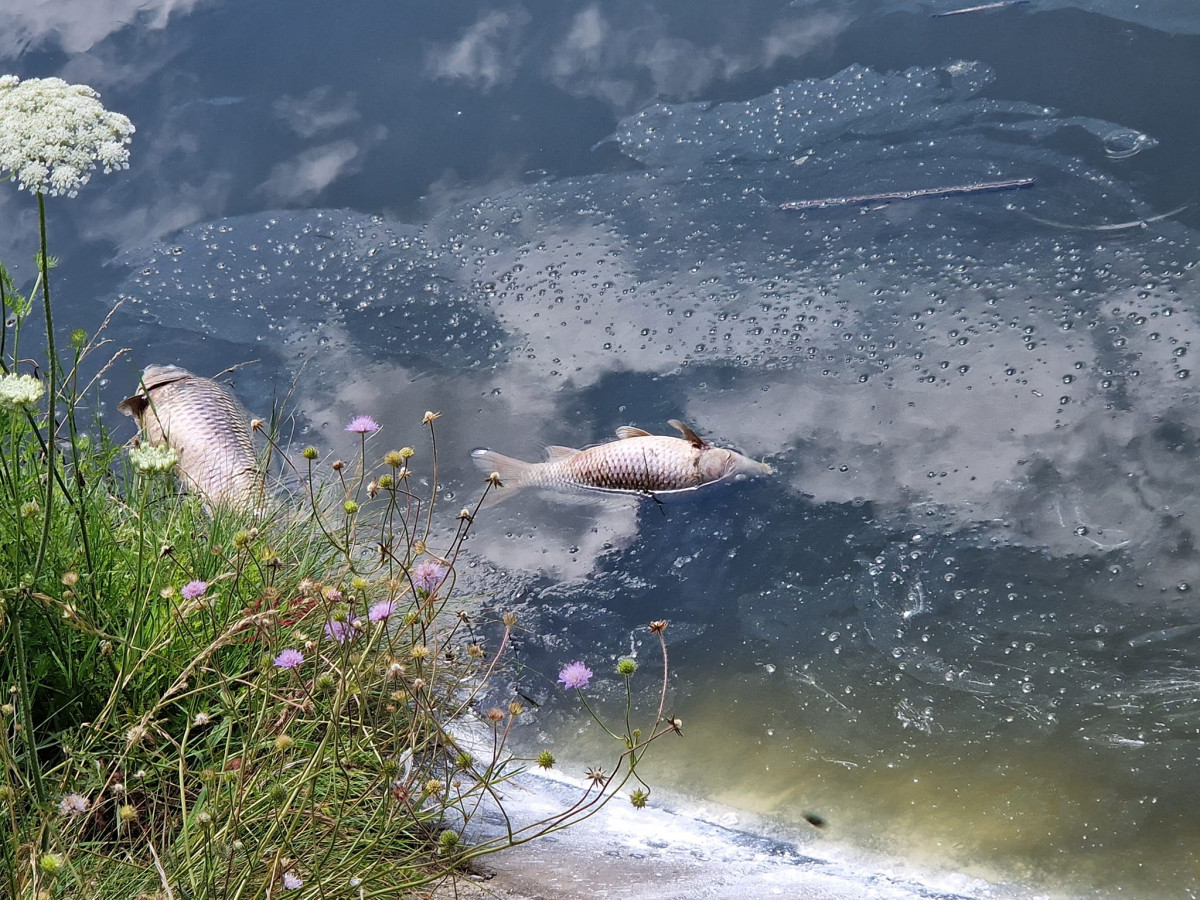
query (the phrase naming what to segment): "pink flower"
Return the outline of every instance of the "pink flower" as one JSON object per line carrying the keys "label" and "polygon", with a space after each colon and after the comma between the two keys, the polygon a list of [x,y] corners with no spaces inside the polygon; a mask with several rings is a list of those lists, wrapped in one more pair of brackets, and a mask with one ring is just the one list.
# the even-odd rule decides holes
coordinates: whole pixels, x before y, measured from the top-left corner
{"label": "pink flower", "polygon": [[385,620],[390,616],[394,609],[394,602],[387,600],[377,602],[371,606],[368,615],[369,621],[374,622]]}
{"label": "pink flower", "polygon": [[345,430],[364,435],[373,433],[379,430],[380,426],[373,418],[367,415],[359,415],[351,419]]}
{"label": "pink flower", "polygon": [[85,797],[77,793],[71,793],[64,796],[58,805],[61,813],[66,816],[73,818],[87,811],[90,805],[90,801]]}
{"label": "pink flower", "polygon": [[426,559],[417,564],[411,571],[411,576],[415,585],[427,592],[432,592],[441,584],[448,571],[446,567],[432,560]]}
{"label": "pink flower", "polygon": [[193,580],[184,585],[181,591],[183,598],[190,601],[198,598],[206,592],[208,586],[206,582],[199,580]]}
{"label": "pink flower", "polygon": [[274,666],[285,669],[294,669],[303,664],[304,660],[303,654],[300,650],[294,649],[284,649],[274,660]]}
{"label": "pink flower", "polygon": [[568,690],[572,689],[581,690],[588,685],[593,673],[582,661],[576,661],[565,666],[560,673],[558,679]]}
{"label": "pink flower", "polygon": [[288,890],[296,890],[303,886],[303,880],[297,875],[291,872],[286,872],[282,878],[283,887]]}

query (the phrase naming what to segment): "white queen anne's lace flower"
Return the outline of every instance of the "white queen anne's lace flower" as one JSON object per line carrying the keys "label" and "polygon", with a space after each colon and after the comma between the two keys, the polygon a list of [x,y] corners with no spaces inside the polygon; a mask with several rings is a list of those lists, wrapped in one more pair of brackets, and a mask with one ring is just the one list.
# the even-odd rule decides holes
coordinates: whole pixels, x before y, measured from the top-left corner
{"label": "white queen anne's lace flower", "polygon": [[59,78],[29,79],[22,81],[14,75],[0,76],[0,173],[12,173],[21,188],[36,193],[73,196],[87,182],[98,163],[105,173],[128,167],[129,146],[135,128],[126,116],[106,110],[99,100],[99,94],[88,85],[71,85]]}
{"label": "white queen anne's lace flower", "polygon": [[34,405],[44,393],[44,386],[38,379],[30,375],[20,375],[13,373],[8,373],[0,376],[0,409],[15,411],[25,407]]}
{"label": "white queen anne's lace flower", "polygon": [[136,469],[145,474],[169,472],[180,462],[180,454],[168,445],[164,444],[145,444],[139,447],[130,448],[128,452],[130,460]]}

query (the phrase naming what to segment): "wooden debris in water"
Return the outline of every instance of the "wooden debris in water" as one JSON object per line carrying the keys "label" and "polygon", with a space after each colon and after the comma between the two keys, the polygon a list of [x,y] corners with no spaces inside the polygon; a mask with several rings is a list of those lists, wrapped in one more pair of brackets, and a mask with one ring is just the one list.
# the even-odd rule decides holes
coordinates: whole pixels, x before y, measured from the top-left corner
{"label": "wooden debris in water", "polygon": [[1029,0],[1001,0],[1001,2],[995,2],[974,6],[961,8],[932,14],[934,18],[943,17],[947,17],[980,12],[996,10],[1014,6],[1023,5],[1031,1]]}
{"label": "wooden debris in water", "polygon": [[788,211],[822,209],[830,207],[879,203],[922,198],[939,198],[960,195],[966,195],[1024,188],[1031,186],[1036,182],[1032,177],[998,181],[974,183],[970,184],[936,188],[930,188],[843,197],[837,197],[786,202],[779,205],[778,209]]}

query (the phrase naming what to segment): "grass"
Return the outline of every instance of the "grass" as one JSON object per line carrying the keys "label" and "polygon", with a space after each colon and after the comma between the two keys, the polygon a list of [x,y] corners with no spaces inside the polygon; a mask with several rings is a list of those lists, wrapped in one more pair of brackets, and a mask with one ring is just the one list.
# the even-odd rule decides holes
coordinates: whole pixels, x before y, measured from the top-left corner
{"label": "grass", "polygon": [[[455,594],[462,547],[494,477],[473,508],[447,514],[438,503],[436,413],[424,415],[422,452],[408,446],[376,454],[373,421],[358,417],[350,427],[363,435],[358,458],[347,465],[304,447],[292,471],[300,488],[289,497],[263,497],[254,510],[204,502],[177,489],[172,449],[124,448],[108,430],[95,395],[100,378],[121,352],[77,330],[57,349],[44,193],[72,193],[90,178],[74,140],[107,169],[119,169],[133,126],[116,128],[91,91],[48,80],[19,82],[0,77],[0,159],[38,199],[39,247],[36,282],[20,291],[0,264],[0,800],[0,896],[41,900],[63,897],[243,900],[276,897],[399,897],[451,877],[471,860],[555,831],[591,815],[630,785],[629,802],[643,807],[650,791],[636,769],[650,745],[679,726],[663,715],[667,681],[666,622],[650,624],[663,650],[656,719],[636,729],[627,703],[623,722],[605,730],[615,744],[610,775],[593,768],[574,803],[541,821],[514,825],[499,790],[531,761],[512,758],[507,744],[522,703],[481,710],[479,700],[504,671],[516,618]],[[500,837],[472,846],[463,837],[474,815],[495,810],[509,826]],[[632,697],[634,663],[622,659],[617,672]],[[583,701],[587,680],[576,667],[566,683]],[[33,338],[42,361],[26,354],[30,322],[44,326]],[[414,487],[421,463],[431,486],[424,495]],[[289,452],[268,436],[269,454],[286,458]],[[554,755],[544,749],[535,762],[550,768]]]}

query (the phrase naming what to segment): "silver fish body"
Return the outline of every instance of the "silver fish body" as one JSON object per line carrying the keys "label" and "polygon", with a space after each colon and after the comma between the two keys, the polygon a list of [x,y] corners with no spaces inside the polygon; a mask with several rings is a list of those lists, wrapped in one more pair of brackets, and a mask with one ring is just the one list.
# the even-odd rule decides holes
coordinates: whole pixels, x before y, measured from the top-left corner
{"label": "silver fish body", "polygon": [[617,430],[618,440],[583,449],[554,446],[547,448],[548,459],[543,462],[526,462],[485,449],[473,451],[473,460],[482,471],[498,474],[503,486],[496,489],[500,495],[525,486],[571,491],[599,491],[644,494],[655,494],[692,490],[708,484],[771,473],[770,467],[734,451],[710,445],[678,419],[669,423],[683,434],[683,438],[652,434],[629,425]]}
{"label": "silver fish body", "polygon": [[186,488],[199,494],[208,507],[252,508],[262,499],[264,475],[249,413],[228,386],[174,365],[150,365],[143,373],[141,391],[118,404],[118,409],[136,420],[139,426],[141,440],[151,443],[165,442],[179,453],[178,475]]}

